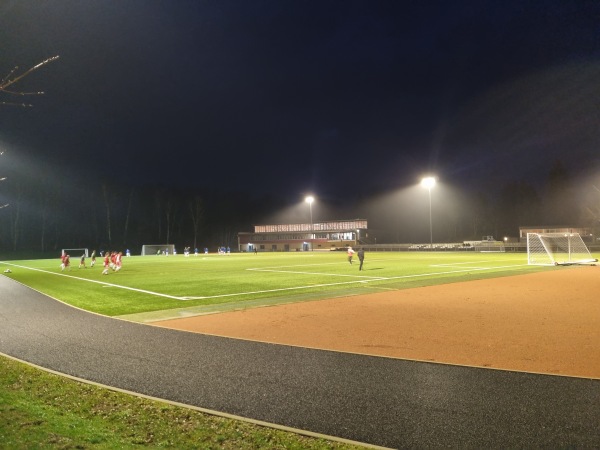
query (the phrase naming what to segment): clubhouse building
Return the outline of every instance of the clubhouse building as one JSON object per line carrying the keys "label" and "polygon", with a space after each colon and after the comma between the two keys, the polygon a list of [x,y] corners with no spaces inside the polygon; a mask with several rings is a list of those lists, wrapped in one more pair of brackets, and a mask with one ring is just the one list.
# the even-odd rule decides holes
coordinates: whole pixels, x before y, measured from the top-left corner
{"label": "clubhouse building", "polygon": [[527,233],[565,233],[563,234],[577,233],[581,236],[582,240],[588,244],[595,244],[593,230],[589,227],[560,226],[521,226],[519,229],[519,238],[520,242],[527,242]]}
{"label": "clubhouse building", "polygon": [[351,220],[331,221],[310,223],[264,225],[256,225],[253,232],[238,232],[238,251],[243,252],[287,252],[291,251],[334,250],[351,246],[356,246],[364,239],[368,238],[367,219],[355,219]]}

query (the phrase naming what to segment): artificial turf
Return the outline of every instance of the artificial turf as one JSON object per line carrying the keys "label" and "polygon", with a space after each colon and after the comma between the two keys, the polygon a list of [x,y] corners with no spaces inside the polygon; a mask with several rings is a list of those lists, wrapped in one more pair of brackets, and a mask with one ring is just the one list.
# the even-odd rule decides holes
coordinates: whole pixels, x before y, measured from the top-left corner
{"label": "artificial turf", "polygon": [[0,262],[1,271],[10,270],[5,275],[52,297],[83,309],[111,316],[117,316],[183,308],[217,306],[222,309],[325,298],[359,294],[386,289],[401,289],[477,279],[527,273],[534,271],[561,269],[526,265],[526,256],[520,253],[396,252],[379,252],[367,253],[363,270],[359,272],[357,260],[351,265],[344,254],[339,252],[304,252],[300,253],[273,253],[188,256],[136,256],[124,259],[122,270],[102,276],[102,265],[79,269],[76,265],[62,272],[59,259]]}

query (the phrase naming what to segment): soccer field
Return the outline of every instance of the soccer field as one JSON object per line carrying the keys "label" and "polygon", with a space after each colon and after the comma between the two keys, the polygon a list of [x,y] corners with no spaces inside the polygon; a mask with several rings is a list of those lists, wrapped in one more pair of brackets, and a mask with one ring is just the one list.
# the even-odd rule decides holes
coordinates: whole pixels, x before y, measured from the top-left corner
{"label": "soccer field", "polygon": [[111,316],[116,316],[192,308],[199,313],[353,295],[486,278],[520,274],[544,270],[561,270],[553,267],[528,266],[525,254],[501,253],[474,253],[442,252],[438,253],[394,252],[366,253],[364,269],[360,272],[357,258],[350,265],[344,252],[303,252],[299,253],[275,253],[185,256],[137,256],[124,259],[122,271],[103,275],[100,263],[93,268],[78,269],[76,262],[68,271],[60,272],[60,259],[1,262],[2,271],[10,269],[5,275],[52,297],[83,309]]}

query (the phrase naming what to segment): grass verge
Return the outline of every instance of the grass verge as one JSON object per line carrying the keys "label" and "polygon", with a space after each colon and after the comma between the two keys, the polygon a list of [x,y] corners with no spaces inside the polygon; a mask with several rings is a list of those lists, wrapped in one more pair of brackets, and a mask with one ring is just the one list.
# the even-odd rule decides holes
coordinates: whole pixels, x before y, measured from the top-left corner
{"label": "grass verge", "polygon": [[23,449],[45,448],[54,449],[89,449],[157,447],[184,449],[357,449],[362,447],[309,437],[208,414],[87,384],[46,372],[0,355],[0,448]]}

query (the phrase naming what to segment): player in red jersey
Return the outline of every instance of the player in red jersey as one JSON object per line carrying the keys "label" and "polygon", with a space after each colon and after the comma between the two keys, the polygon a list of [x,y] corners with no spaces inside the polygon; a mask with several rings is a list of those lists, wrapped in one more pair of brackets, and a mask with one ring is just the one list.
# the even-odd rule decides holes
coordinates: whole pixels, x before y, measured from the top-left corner
{"label": "player in red jersey", "polygon": [[102,274],[108,275],[108,273],[110,265],[110,256],[109,252],[105,252],[105,254],[103,264],[104,270],[103,268]]}
{"label": "player in red jersey", "polygon": [[122,263],[122,252],[117,252],[115,258],[115,271],[119,271],[121,269]]}
{"label": "player in red jersey", "polygon": [[65,254],[63,257],[63,261],[61,265],[61,270],[63,271],[66,269],[70,270],[70,256],[69,254]]}

